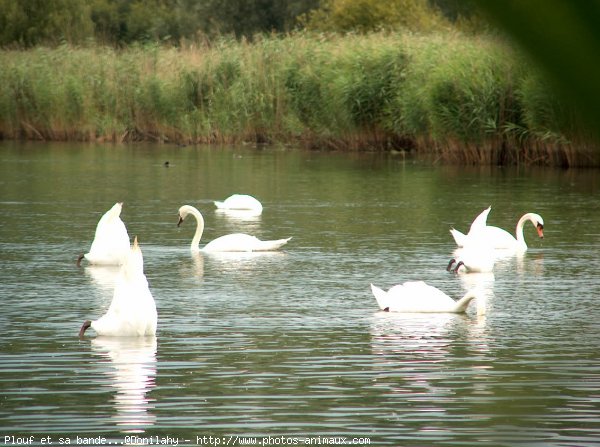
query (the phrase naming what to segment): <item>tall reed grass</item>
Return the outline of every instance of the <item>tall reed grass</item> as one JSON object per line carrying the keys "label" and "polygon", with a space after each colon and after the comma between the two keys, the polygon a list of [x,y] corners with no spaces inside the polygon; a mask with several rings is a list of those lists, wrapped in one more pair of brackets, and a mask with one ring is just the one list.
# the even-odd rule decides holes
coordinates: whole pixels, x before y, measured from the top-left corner
{"label": "tall reed grass", "polygon": [[25,51],[0,51],[0,137],[14,139],[125,141],[147,140],[182,143],[286,142],[313,147],[355,150],[413,150],[453,162],[477,164],[514,164],[597,165],[596,142],[579,124],[572,110],[560,103],[539,74],[524,58],[496,39],[449,34],[424,36],[393,34],[334,36],[298,34],[290,36],[256,39],[252,42],[227,40],[177,49],[154,46],[137,46],[119,51],[100,46],[41,48]]}

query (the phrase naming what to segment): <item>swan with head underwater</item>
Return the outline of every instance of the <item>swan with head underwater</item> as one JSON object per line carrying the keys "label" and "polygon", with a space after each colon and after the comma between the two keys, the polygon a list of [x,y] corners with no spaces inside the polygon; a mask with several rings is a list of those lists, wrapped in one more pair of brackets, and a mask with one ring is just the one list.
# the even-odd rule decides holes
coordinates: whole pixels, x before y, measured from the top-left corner
{"label": "swan with head underwater", "polygon": [[467,250],[460,248],[454,252],[454,256],[448,263],[446,270],[458,274],[459,271],[467,273],[492,273],[495,262],[495,258],[492,252]]}
{"label": "swan with head underwater", "polygon": [[198,246],[203,233],[205,224],[204,219],[199,210],[190,205],[184,205],[179,208],[179,216],[178,227],[188,215],[192,215],[196,219],[197,225],[196,230],[190,246],[192,252],[200,251],[207,252],[244,252],[267,251],[273,251],[277,250],[287,243],[292,237],[282,239],[263,241],[251,235],[240,233],[235,233],[222,236],[208,243],[202,249]]}
{"label": "swan with head underwater", "polygon": [[422,281],[409,281],[402,284],[395,285],[386,292],[375,285],[371,284],[371,289],[381,310],[390,312],[413,313],[464,313],[473,299],[477,300],[477,315],[484,315],[486,311],[486,306],[484,298],[481,294],[474,290],[468,291],[460,300],[456,301],[436,287],[429,285]]}
{"label": "swan with head underwater", "polygon": [[525,222],[530,221],[534,226],[540,238],[544,237],[543,231],[544,225],[543,219],[539,214],[533,213],[527,213],[522,216],[517,223],[515,232],[516,237],[505,230],[495,226],[487,226],[487,216],[491,210],[491,206],[478,215],[473,222],[467,235],[453,228],[450,231],[458,246],[463,247],[470,244],[470,240],[475,238],[480,240],[485,239],[490,246],[495,249],[506,249],[524,252],[528,248],[524,238],[523,229]]}
{"label": "swan with head underwater", "polygon": [[97,320],[92,321],[88,320],[82,324],[78,337],[83,338],[86,330],[91,327],[100,336],[151,336],[156,334],[157,324],[157,312],[154,299],[150,291],[146,277],[143,271],[143,256],[136,237],[125,262],[121,267],[115,285],[112,301],[106,313]]}
{"label": "swan with head underwater", "polygon": [[465,242],[463,247],[459,247],[454,250],[453,256],[447,266],[446,270],[456,273],[492,273],[496,262],[497,252],[492,244],[486,238],[484,232],[474,234],[469,237],[465,238]]}
{"label": "swan with head underwater", "polygon": [[250,211],[257,215],[262,213],[263,207],[260,201],[259,201],[254,197],[249,195],[243,194],[234,194],[229,197],[223,201],[214,201],[215,206],[220,210],[245,211]]}
{"label": "swan with head underwater", "polygon": [[79,267],[84,258],[92,264],[99,265],[121,265],[126,259],[130,250],[130,242],[126,227],[120,217],[123,204],[122,202],[118,202],[102,216],[97,225],[94,238],[89,252],[78,257],[77,264]]}

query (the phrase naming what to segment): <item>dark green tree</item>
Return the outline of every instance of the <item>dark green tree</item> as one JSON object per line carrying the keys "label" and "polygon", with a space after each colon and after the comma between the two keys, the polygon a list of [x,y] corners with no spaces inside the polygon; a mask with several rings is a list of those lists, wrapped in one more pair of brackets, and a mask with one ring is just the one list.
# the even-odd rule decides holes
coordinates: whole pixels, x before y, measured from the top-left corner
{"label": "dark green tree", "polygon": [[42,44],[57,44],[63,42],[77,43],[93,36],[93,24],[90,17],[90,8],[87,2],[76,0],[0,0],[0,46],[15,44],[26,47]]}
{"label": "dark green tree", "polygon": [[212,38],[223,34],[249,38],[258,33],[285,32],[294,29],[298,25],[297,17],[319,6],[320,0],[85,0],[0,0],[0,45],[17,45],[27,47],[43,44],[54,45],[64,42],[78,44],[94,37],[99,43],[122,46],[135,42],[170,42],[176,44],[183,38],[194,39],[200,36]]}
{"label": "dark green tree", "polygon": [[443,15],[427,1],[423,0],[322,0],[319,8],[306,15],[304,22],[309,29],[337,32],[360,32],[364,33],[383,29],[392,30],[429,31],[447,27],[447,22]]}
{"label": "dark green tree", "polygon": [[294,29],[298,23],[298,17],[319,6],[319,0],[206,0],[200,1],[184,0],[188,5],[195,4],[201,31],[209,35],[227,34],[234,35],[239,38],[243,36],[250,37],[258,33],[285,32]]}

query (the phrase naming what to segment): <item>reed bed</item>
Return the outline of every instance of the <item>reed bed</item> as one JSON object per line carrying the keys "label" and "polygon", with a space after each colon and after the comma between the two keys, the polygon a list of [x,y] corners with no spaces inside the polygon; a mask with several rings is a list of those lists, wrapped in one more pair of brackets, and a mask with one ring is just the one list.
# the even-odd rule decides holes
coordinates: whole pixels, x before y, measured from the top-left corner
{"label": "reed bed", "polygon": [[252,43],[225,39],[212,43],[182,47],[136,46],[120,50],[100,46],[45,48],[22,51],[0,51],[0,137],[10,139],[71,140],[123,142],[147,140],[185,144],[254,142],[259,143],[293,143],[307,147],[353,150],[413,150],[449,162],[476,164],[531,164],[576,166],[598,164],[594,139],[579,125],[573,110],[561,103],[533,67],[526,60],[497,39],[450,34],[426,35],[383,34],[334,36],[303,34],[255,39]]}

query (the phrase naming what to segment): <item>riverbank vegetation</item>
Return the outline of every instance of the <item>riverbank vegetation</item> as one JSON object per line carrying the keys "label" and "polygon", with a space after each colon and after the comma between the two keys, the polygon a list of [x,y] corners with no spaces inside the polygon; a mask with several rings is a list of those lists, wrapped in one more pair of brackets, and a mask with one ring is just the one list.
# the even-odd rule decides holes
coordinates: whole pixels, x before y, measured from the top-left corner
{"label": "riverbank vegetation", "polygon": [[419,28],[430,28],[421,34],[402,27],[403,31],[371,31],[344,34],[327,31],[338,20],[330,10],[318,10],[303,16],[307,30],[284,34],[256,35],[251,38],[220,37],[182,41],[177,46],[145,42],[119,47],[88,43],[1,50],[0,57],[0,138],[13,139],[66,140],[123,142],[145,140],[182,144],[207,143],[279,143],[344,150],[377,150],[416,151],[449,162],[480,164],[534,164],[572,166],[597,165],[595,139],[581,126],[573,108],[560,101],[540,72],[496,34],[458,32],[441,16],[421,15]]}

